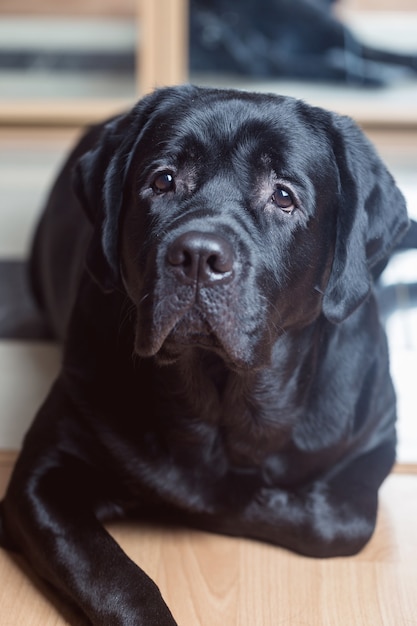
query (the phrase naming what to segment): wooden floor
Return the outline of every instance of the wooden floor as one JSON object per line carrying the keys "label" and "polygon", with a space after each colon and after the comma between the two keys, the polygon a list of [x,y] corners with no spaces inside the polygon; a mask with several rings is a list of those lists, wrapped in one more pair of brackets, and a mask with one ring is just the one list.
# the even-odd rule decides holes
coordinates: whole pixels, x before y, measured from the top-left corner
{"label": "wooden floor", "polygon": [[[159,529],[124,523],[111,526],[110,530],[132,559],[142,566],[157,582],[180,626],[410,626],[417,623],[417,473],[395,473],[388,478],[382,488],[379,520],[374,537],[362,553],[353,558],[314,560],[291,554],[278,548],[251,541],[217,536],[201,532]],[[77,622],[65,609],[54,601],[42,584],[26,575],[21,561],[0,550],[0,626],[58,626],[66,624],[76,626]],[[3,452],[0,456],[0,494],[4,490],[14,457]]]}

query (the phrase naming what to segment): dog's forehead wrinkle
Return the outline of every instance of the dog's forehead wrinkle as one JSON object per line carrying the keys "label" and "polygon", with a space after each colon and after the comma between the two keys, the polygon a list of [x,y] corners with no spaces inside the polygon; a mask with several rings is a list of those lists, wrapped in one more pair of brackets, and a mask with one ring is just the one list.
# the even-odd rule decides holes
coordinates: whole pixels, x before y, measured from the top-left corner
{"label": "dog's forehead wrinkle", "polygon": [[220,145],[229,149],[238,142],[251,144],[252,142],[265,141],[276,142],[279,136],[279,141],[285,141],[286,137],[294,126],[295,119],[292,113],[285,109],[294,108],[291,99],[276,97],[267,103],[265,99],[237,97],[236,93],[227,99],[226,109],[224,94],[213,98],[209,107],[205,101],[199,102],[200,106],[195,106],[195,103],[186,110],[172,112],[172,120],[169,124],[165,135],[170,135],[173,146],[178,141],[182,144],[186,137],[186,143],[204,146]]}

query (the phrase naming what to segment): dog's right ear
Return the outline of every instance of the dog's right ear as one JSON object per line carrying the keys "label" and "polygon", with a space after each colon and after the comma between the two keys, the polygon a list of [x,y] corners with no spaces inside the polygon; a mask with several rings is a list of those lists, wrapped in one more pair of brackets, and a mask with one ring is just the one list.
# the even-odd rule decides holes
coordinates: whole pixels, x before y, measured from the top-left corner
{"label": "dog's right ear", "polygon": [[[94,147],[85,152],[78,161],[73,171],[73,187],[83,209],[94,228],[92,238],[87,253],[86,265],[90,274],[105,292],[113,291],[118,282],[118,266],[115,258],[109,254],[109,250],[117,247],[116,237],[118,233],[107,230],[105,243],[104,238],[105,223],[110,219],[110,214],[119,214],[123,200],[122,188],[124,177],[124,168],[121,155],[121,150],[125,154],[135,139],[135,133],[130,133],[130,141],[126,140],[132,120],[132,113],[112,119],[106,125],[92,128],[82,141],[89,145]],[[109,176],[109,167],[115,174],[111,177],[114,181],[112,189],[106,181]],[[119,176],[115,175],[119,169]]]}
{"label": "dog's right ear", "polygon": [[79,150],[80,158],[74,170],[74,189],[83,208],[94,228],[93,235],[87,255],[87,270],[104,291],[112,291],[120,285],[119,243],[120,220],[123,206],[126,179],[133,155],[138,148],[147,124],[157,112],[168,110],[176,103],[188,103],[192,93],[198,89],[188,85],[160,89],[145,97],[128,113],[110,120],[106,125],[93,128],[82,141],[85,142],[85,150]]}
{"label": "dog's right ear", "polygon": [[101,211],[102,194],[101,189],[105,172],[120,140],[120,133],[116,133],[116,128],[120,125],[121,133],[127,116],[124,115],[111,120],[104,125],[98,125],[93,127],[82,137],[77,150],[80,154],[73,170],[73,188],[90,222],[94,224]]}

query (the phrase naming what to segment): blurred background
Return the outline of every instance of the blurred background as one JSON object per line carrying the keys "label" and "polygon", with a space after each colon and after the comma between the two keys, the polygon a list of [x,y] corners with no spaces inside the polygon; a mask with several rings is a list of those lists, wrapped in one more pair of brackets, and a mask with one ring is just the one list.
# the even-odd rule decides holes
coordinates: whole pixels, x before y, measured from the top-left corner
{"label": "blurred background", "polygon": [[[417,0],[197,0],[0,0],[0,450],[17,449],[24,433],[49,386],[59,364],[59,348],[45,339],[44,330],[27,296],[24,281],[24,263],[36,219],[62,159],[85,126],[124,109],[155,86],[186,81],[209,85],[285,93],[353,117],[376,145],[406,197],[412,217],[417,218]],[[391,367],[399,398],[399,459],[404,466],[417,463],[417,395],[415,389],[417,366],[417,250],[396,255],[384,275],[380,293],[391,347]]]}

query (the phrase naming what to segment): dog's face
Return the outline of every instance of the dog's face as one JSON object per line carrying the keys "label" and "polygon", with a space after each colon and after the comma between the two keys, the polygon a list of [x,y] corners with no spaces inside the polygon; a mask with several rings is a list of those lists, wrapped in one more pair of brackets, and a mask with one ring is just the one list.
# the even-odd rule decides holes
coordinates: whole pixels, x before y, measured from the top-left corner
{"label": "dog's face", "polygon": [[128,187],[131,195],[126,200],[121,239],[122,273],[126,288],[138,310],[136,349],[140,355],[157,355],[164,360],[173,358],[188,346],[202,346],[219,352],[232,366],[251,367],[264,364],[271,359],[271,347],[277,335],[296,325],[305,325],[320,314],[321,297],[327,281],[333,256],[336,225],[335,197],[337,193],[338,178],[330,146],[321,141],[314,129],[306,129],[295,113],[293,101],[268,104],[244,99],[228,98],[168,111],[154,116],[136,150],[130,167]]}
{"label": "dog's face", "polygon": [[[192,346],[216,351],[234,369],[260,368],[269,364],[277,336],[309,325],[322,314],[337,323],[355,310],[368,294],[371,268],[385,259],[398,234],[404,230],[407,222],[402,197],[365,139],[351,122],[289,98],[182,87],[157,92],[143,101],[131,114],[112,123],[101,145],[81,160],[82,196],[90,214],[100,226],[93,249],[92,271],[102,284],[120,280],[137,309],[136,352],[142,356],[157,356],[161,362],[173,361]],[[96,201],[88,185],[99,176],[104,184],[104,205]],[[98,264],[99,249],[104,252]]]}

